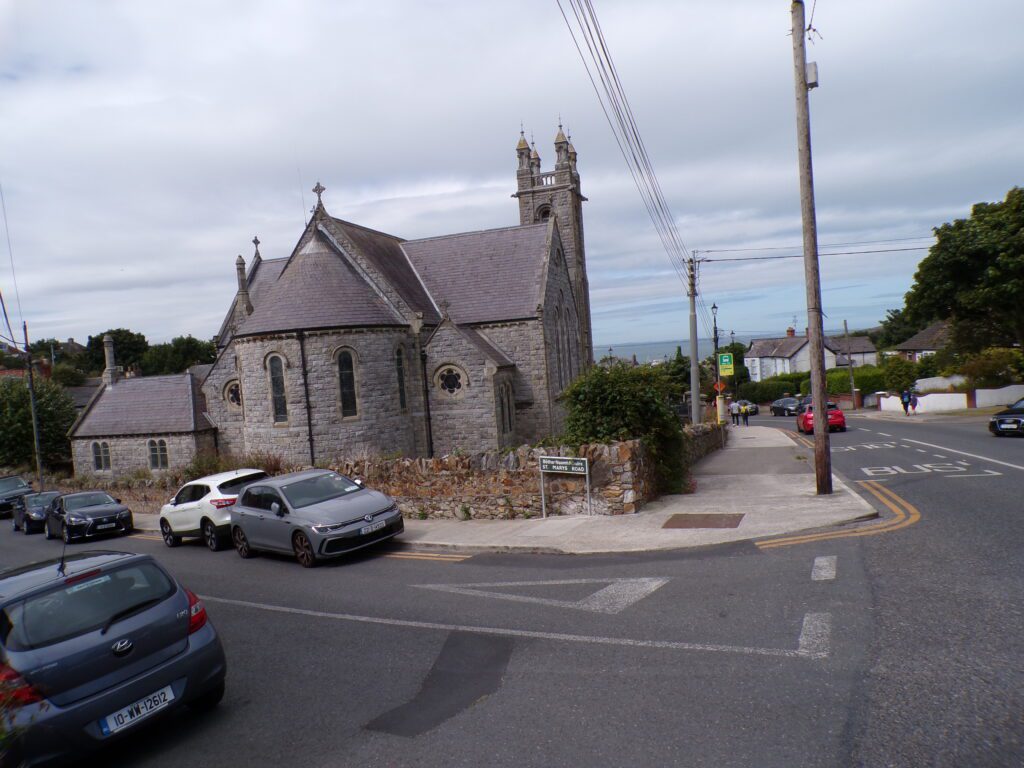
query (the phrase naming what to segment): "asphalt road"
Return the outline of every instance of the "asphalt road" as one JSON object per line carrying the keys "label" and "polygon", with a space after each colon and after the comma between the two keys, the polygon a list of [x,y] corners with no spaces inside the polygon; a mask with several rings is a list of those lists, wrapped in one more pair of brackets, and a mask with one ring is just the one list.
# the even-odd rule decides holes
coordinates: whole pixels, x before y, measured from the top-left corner
{"label": "asphalt road", "polygon": [[[216,712],[201,718],[185,712],[140,729],[104,755],[107,766],[283,765],[322,766],[1008,766],[1024,762],[1022,699],[1021,533],[1018,473],[1024,472],[1024,440],[995,440],[974,424],[902,423],[851,417],[851,432],[833,435],[834,467],[852,481],[876,481],[921,511],[918,523],[888,533],[853,527],[864,534],[762,549],[750,543],[675,553],[605,556],[479,555],[463,559],[391,546],[309,571],[273,555],[242,562],[232,550],[214,554],[195,544],[170,550],[154,539],[135,537],[107,542],[106,546],[153,553],[206,601],[208,611],[224,642],[229,662],[228,694]],[[60,544],[0,531],[0,565],[14,565],[59,554]],[[756,417],[753,422],[788,428],[793,420]],[[865,495],[889,517],[893,514],[873,494]]]}

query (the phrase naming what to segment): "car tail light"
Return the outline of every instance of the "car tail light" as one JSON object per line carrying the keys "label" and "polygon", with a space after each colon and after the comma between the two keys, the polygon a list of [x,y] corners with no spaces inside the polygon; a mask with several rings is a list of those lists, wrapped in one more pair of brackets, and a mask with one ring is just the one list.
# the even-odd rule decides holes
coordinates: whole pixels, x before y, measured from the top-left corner
{"label": "car tail light", "polygon": [[208,619],[203,602],[190,590],[186,588],[185,591],[188,597],[189,603],[189,624],[188,633],[192,634],[199,630],[206,624]]}
{"label": "car tail light", "polygon": [[237,496],[236,498],[230,498],[212,499],[211,504],[218,509],[222,509],[234,505],[236,501]]}
{"label": "car tail light", "polygon": [[5,664],[0,664],[0,704],[17,708],[26,705],[43,701],[44,697],[15,670]]}

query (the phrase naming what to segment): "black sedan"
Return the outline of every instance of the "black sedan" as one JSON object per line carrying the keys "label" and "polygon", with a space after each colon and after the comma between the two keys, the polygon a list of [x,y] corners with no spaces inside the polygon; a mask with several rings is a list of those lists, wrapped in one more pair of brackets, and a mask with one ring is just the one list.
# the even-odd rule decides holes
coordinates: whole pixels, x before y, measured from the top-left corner
{"label": "black sedan", "polygon": [[800,404],[800,399],[793,397],[786,397],[773,401],[770,407],[771,416],[790,416],[797,415]]}
{"label": "black sedan", "polygon": [[28,494],[33,493],[34,488],[19,475],[0,477],[0,517],[12,516],[15,509],[21,506],[23,497]]}
{"label": "black sedan", "polygon": [[14,510],[12,517],[12,527],[14,531],[23,531],[26,535],[35,532],[41,532],[44,528],[47,515],[52,502],[61,494],[57,491],[50,491],[30,494],[23,497],[23,504]]}
{"label": "black sedan", "polygon": [[1003,410],[996,413],[990,419],[988,427],[990,432],[997,437],[1002,437],[1008,435],[1019,435],[1024,434],[1024,399],[1020,399]]}
{"label": "black sedan", "polygon": [[128,535],[133,529],[133,518],[130,510],[108,494],[100,491],[86,491],[61,495],[52,503],[45,521],[44,532],[47,540],[59,536],[67,543],[109,534]]}

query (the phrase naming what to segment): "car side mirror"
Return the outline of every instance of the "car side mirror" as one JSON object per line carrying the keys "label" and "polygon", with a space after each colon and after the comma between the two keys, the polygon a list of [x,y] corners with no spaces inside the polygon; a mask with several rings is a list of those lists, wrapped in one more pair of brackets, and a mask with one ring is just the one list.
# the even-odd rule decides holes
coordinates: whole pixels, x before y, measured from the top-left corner
{"label": "car side mirror", "polygon": [[284,512],[280,503],[275,501],[271,503],[270,511],[279,516],[283,516]]}
{"label": "car side mirror", "polygon": [[360,487],[364,487],[364,481],[360,479],[357,478],[353,480],[354,484],[355,484]]}
{"label": "car side mirror", "polygon": [[173,506],[176,506],[177,502],[176,497],[172,497],[169,501],[168,503]]}
{"label": "car side mirror", "polygon": [[115,498],[115,502],[118,504],[120,504],[122,503],[120,498]]}

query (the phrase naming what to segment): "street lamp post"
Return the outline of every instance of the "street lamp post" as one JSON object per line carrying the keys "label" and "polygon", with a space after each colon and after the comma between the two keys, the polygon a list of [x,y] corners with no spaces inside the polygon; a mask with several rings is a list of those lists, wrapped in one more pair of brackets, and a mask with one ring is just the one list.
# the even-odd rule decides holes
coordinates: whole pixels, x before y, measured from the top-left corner
{"label": "street lamp post", "polygon": [[719,332],[717,324],[717,313],[718,309],[717,305],[713,303],[711,310],[713,318],[713,339],[715,374],[716,406],[716,412],[719,423],[725,420],[725,400],[722,394],[721,375],[718,355],[719,343]]}

